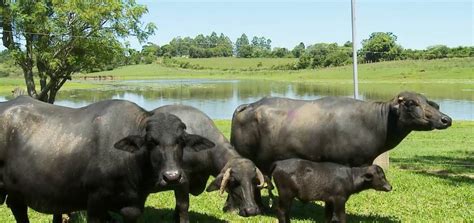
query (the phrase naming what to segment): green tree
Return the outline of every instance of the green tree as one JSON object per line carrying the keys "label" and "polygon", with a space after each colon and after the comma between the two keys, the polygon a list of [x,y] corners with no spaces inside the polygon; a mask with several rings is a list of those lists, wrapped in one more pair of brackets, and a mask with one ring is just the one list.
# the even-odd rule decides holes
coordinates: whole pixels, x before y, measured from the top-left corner
{"label": "green tree", "polygon": [[252,47],[250,46],[248,38],[246,34],[244,32],[236,41],[235,47],[236,49],[236,56],[239,57],[247,58],[251,57],[252,53]]}
{"label": "green tree", "polygon": [[428,59],[434,59],[447,58],[448,54],[450,51],[450,50],[447,46],[443,45],[436,45],[434,46],[429,46],[426,51],[425,54],[425,58]]}
{"label": "green tree", "polygon": [[292,55],[293,54],[295,58],[298,58],[304,53],[305,49],[306,48],[304,43],[302,42],[300,42],[297,46],[296,45],[292,51]]}
{"label": "green tree", "polygon": [[326,62],[328,55],[338,50],[338,47],[336,43],[329,44],[327,43],[318,43],[308,47],[308,52],[311,56],[312,58],[312,62],[311,66],[314,68],[319,67],[323,67],[331,65]]}
{"label": "green tree", "polygon": [[157,57],[160,53],[160,47],[157,45],[153,43],[147,43],[146,45],[142,46],[141,57],[142,62],[146,64],[150,64],[156,61],[157,59]]}
{"label": "green tree", "polygon": [[219,56],[228,57],[232,56],[233,54],[233,44],[229,37],[226,36],[222,33],[221,33],[218,40],[218,48],[220,52]]}
{"label": "green tree", "polygon": [[[153,24],[143,25],[140,21],[141,16],[147,12],[147,8],[132,0],[112,1],[75,1],[53,0],[39,0],[37,1],[0,1],[0,19],[3,33],[2,40],[5,47],[11,51],[16,63],[22,68],[27,88],[28,94],[34,98],[50,103],[54,103],[57,92],[72,76],[76,72],[81,70],[100,66],[114,60],[118,57],[123,57],[124,51],[119,39],[132,35],[137,37],[139,41],[143,41],[156,30]],[[35,78],[39,79],[40,89],[36,87]]]}
{"label": "green tree", "polygon": [[275,47],[272,52],[272,56],[275,57],[281,58],[288,57],[290,55],[291,55],[288,49],[287,48],[283,48]]}
{"label": "green tree", "polygon": [[375,32],[370,35],[369,39],[364,39],[362,42],[362,48],[360,53],[363,57],[365,61],[372,62],[376,62],[386,60],[393,60],[399,58],[403,50],[401,46],[396,43],[397,36],[390,32]]}

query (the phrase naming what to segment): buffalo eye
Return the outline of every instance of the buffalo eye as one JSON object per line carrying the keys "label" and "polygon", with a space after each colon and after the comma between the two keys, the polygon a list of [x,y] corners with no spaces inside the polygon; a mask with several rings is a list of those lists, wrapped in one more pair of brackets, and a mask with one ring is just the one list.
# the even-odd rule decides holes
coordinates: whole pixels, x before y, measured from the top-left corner
{"label": "buffalo eye", "polygon": [[409,107],[413,106],[417,106],[418,104],[413,100],[407,100],[404,102],[405,106]]}

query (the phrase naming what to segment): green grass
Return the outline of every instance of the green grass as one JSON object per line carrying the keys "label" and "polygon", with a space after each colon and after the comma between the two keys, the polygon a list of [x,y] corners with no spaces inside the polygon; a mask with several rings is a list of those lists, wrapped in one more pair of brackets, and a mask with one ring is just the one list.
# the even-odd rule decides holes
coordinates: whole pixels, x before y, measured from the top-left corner
{"label": "green grass", "polygon": [[[195,70],[166,67],[161,64],[135,65],[121,67],[114,70],[87,74],[76,74],[72,80],[63,86],[62,91],[82,89],[98,89],[109,88],[122,85],[121,80],[175,79],[228,79],[251,80],[266,80],[282,82],[294,82],[321,85],[325,87],[347,89],[352,87],[352,66],[333,67],[313,70],[302,70],[294,71],[265,69],[274,64],[284,63],[293,59],[289,58],[278,59],[274,58],[259,59],[221,58],[195,59],[177,58],[181,60],[189,60],[190,62],[214,68],[210,69]],[[454,98],[474,100],[472,92],[474,83],[474,58],[454,58],[456,59],[394,61],[369,64],[360,64],[359,69],[359,82],[361,91],[376,92],[390,96],[401,90],[412,89],[441,98]],[[0,95],[8,95],[14,87],[24,87],[24,81],[20,77],[8,78],[0,78]],[[249,66],[256,66],[261,61],[263,65],[261,70],[249,71],[239,69]],[[98,76],[112,76],[114,80],[104,81],[90,80],[90,78]],[[451,92],[453,88],[457,92]],[[88,81],[83,79],[89,77]]]}
{"label": "green grass", "polygon": [[244,70],[267,69],[271,69],[276,66],[278,66],[296,63],[299,60],[295,58],[248,58],[220,57],[215,58],[175,58],[179,61],[188,62],[192,65],[197,65],[203,68],[211,69],[226,70]]}
{"label": "green grass", "polygon": [[[421,132],[413,132],[398,146],[390,152],[391,165],[386,174],[394,189],[390,192],[365,191],[351,197],[347,205],[348,221],[358,222],[474,222],[474,166],[474,154],[473,143],[474,122],[470,121],[454,122],[452,127],[444,131]],[[240,217],[234,213],[223,213],[221,209],[225,201],[225,197],[220,197],[216,192],[204,193],[197,197],[191,196],[190,207],[190,215],[191,221],[198,222],[276,222],[275,214],[245,218]],[[145,214],[141,217],[140,222],[172,222],[172,210],[174,206],[174,197],[172,192],[152,194],[147,201]],[[305,204],[295,201],[293,206],[292,215],[294,222],[321,222],[323,218],[323,208],[320,202]],[[0,222],[13,222],[13,216],[4,204],[0,208]],[[216,123],[219,129],[228,137],[230,132],[230,120],[217,120]],[[47,222],[52,217],[30,211],[31,222]],[[267,200],[266,191],[263,198]]]}
{"label": "green grass", "polygon": [[[279,70],[242,71],[236,70],[225,71],[234,67],[244,66],[248,63],[256,64],[260,59],[219,58],[201,59],[187,59],[183,58],[179,60],[196,60],[198,64],[217,64],[224,69],[204,70],[190,70],[164,67],[160,64],[138,65],[125,66],[111,71],[100,72],[89,75],[102,75],[106,76],[111,75],[119,78],[132,79],[161,78],[208,78],[261,79],[284,81],[299,81],[324,82],[328,81],[347,82],[352,82],[352,65],[337,67],[324,68],[313,70],[299,70],[295,71]],[[408,82],[406,83],[445,82],[448,80],[452,82],[468,81],[473,82],[474,58],[457,58],[455,59],[427,60],[416,60],[394,61],[359,65],[359,77],[361,81],[369,83],[374,82],[380,83],[387,82]],[[269,61],[277,59],[267,59]]]}

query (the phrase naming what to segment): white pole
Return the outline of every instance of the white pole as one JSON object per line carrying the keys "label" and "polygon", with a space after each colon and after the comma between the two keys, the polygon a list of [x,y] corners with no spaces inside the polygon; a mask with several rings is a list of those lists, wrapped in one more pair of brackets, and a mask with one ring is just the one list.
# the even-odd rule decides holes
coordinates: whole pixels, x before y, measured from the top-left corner
{"label": "white pole", "polygon": [[358,90],[358,81],[357,62],[357,57],[356,38],[356,34],[355,15],[355,0],[351,0],[351,7],[352,35],[353,58],[353,75],[354,93],[354,97],[355,99],[359,99]]}
{"label": "white pole", "polygon": [[[352,28],[352,35],[353,57],[353,71],[354,93],[354,97],[355,99],[359,99],[358,90],[358,76],[357,63],[357,59],[356,36],[355,15],[355,0],[351,0],[351,6]],[[389,155],[388,151],[383,153],[376,158],[373,163],[378,165],[382,167],[383,169],[387,170],[389,167]]]}

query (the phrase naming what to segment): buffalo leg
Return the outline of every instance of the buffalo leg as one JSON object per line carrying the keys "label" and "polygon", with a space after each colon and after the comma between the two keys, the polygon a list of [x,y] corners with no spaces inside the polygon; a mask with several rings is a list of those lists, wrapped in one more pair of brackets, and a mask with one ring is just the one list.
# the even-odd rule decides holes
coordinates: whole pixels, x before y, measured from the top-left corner
{"label": "buffalo leg", "polygon": [[334,213],[333,220],[335,216],[337,218],[337,222],[345,223],[346,222],[346,218],[345,207],[346,199],[342,198],[338,198],[334,203]]}
{"label": "buffalo leg", "polygon": [[255,201],[260,210],[265,213],[268,213],[269,211],[268,205],[264,205],[262,199],[261,194],[261,190],[257,188],[258,189],[254,190],[254,195]]}
{"label": "buffalo leg", "polygon": [[106,222],[109,217],[104,201],[104,197],[97,196],[93,196],[91,195],[88,200],[87,211],[87,222],[90,223],[99,223]]}
{"label": "buffalo leg", "polygon": [[325,202],[325,216],[326,222],[331,222],[332,218],[333,218],[334,208],[334,204],[331,202]]}
{"label": "buffalo leg", "polygon": [[276,208],[277,212],[277,216],[279,223],[290,223],[290,214],[292,201],[294,197],[290,194],[286,192],[281,191],[281,195],[280,193],[278,199],[278,204]]}
{"label": "buffalo leg", "polygon": [[138,219],[142,213],[142,211],[140,208],[136,207],[125,207],[120,210],[120,214],[123,216],[124,220],[125,223],[133,223],[137,222]]}
{"label": "buffalo leg", "polygon": [[62,214],[55,214],[53,215],[53,219],[52,223],[62,223]]}
{"label": "buffalo leg", "polygon": [[176,204],[174,216],[175,217],[175,221],[181,223],[189,223],[189,211],[188,213],[189,205],[189,191],[187,186],[183,186],[182,188],[178,189],[175,190],[175,196]]}
{"label": "buffalo leg", "polygon": [[9,196],[6,202],[8,206],[11,210],[15,218],[17,223],[29,223],[29,219],[27,213],[27,206],[23,201],[12,196]]}

